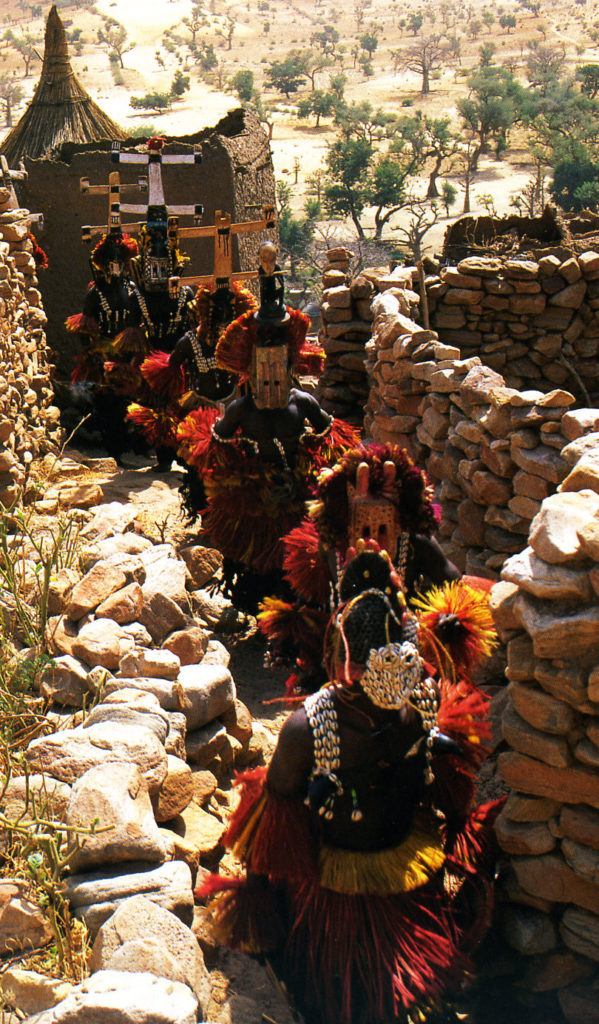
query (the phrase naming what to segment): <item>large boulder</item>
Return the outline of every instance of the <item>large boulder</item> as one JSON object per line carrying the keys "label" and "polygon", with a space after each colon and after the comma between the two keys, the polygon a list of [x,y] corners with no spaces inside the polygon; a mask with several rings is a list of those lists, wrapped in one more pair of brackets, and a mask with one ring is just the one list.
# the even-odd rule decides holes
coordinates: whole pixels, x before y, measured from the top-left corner
{"label": "large boulder", "polygon": [[132,863],[87,873],[70,875],[65,880],[65,896],[70,902],[72,913],[85,922],[90,932],[94,937],[100,927],[115,911],[123,901],[137,895],[144,895],[153,902],[173,913],[187,925],[192,924],[194,902],[193,898],[191,873],[188,865],[179,860],[167,862],[158,866],[154,864]]}
{"label": "large boulder", "polygon": [[187,985],[157,977],[153,974],[107,970],[96,973],[72,990],[68,997],[51,1009],[27,1018],[25,1024],[112,1024],[196,1024],[198,1001]]}
{"label": "large boulder", "polygon": [[82,871],[102,864],[114,864],[126,861],[162,862],[166,859],[164,844],[155,821],[146,782],[137,765],[115,762],[109,762],[90,769],[75,783],[67,812],[67,822],[69,826],[85,829],[92,822],[97,822],[96,831],[92,835],[81,837],[72,845],[70,865],[73,871]]}
{"label": "large boulder", "polygon": [[164,748],[151,730],[145,727],[119,725],[109,722],[102,722],[87,728],[78,727],[68,730],[62,730],[48,736],[40,737],[31,742],[24,755],[31,770],[45,772],[60,780],[72,785],[90,768],[112,761],[117,761],[137,764],[145,778],[151,793],[157,791],[165,779],[167,768],[167,756]]}
{"label": "large boulder", "polygon": [[94,942],[90,964],[90,968],[93,972],[106,969],[144,971],[187,984],[205,1007],[210,995],[209,983],[202,953],[193,932],[171,913],[141,895],[124,901],[100,929]]}

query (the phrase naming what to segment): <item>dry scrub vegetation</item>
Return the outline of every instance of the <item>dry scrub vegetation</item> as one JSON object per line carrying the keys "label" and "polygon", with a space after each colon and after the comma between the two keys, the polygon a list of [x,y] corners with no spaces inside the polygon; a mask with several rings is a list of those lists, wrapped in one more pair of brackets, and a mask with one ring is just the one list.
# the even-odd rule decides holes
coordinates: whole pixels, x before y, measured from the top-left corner
{"label": "dry scrub vegetation", "polygon": [[[122,0],[101,0],[97,3],[58,4],[69,35],[74,70],[94,98],[126,129],[181,134],[212,123],[240,101],[256,109],[270,133],[278,182],[283,246],[296,274],[313,278],[320,251],[335,242],[357,239],[366,260],[373,259],[365,240],[384,239],[388,248],[412,255],[439,243],[448,222],[469,207],[474,212],[537,212],[544,202],[556,163],[570,161],[558,198],[572,205],[596,206],[595,158],[598,12],[592,0],[574,0],[566,5],[526,0],[515,3],[384,3],[379,0],[355,0],[339,6],[312,0],[156,0],[140,18],[138,6]],[[34,3],[11,4],[0,2],[0,101],[6,119],[21,112],[39,74],[45,9]]]}

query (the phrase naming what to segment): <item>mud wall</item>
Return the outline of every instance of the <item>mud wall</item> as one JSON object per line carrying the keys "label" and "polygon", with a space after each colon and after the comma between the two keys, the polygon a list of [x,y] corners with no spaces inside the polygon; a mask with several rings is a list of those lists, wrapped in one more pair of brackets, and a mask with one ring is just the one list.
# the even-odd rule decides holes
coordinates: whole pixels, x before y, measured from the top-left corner
{"label": "mud wall", "polygon": [[[91,184],[107,184],[109,173],[117,168],[110,160],[110,142],[84,145],[65,144],[57,160],[25,160],[28,178],[19,188],[22,205],[44,214],[45,226],[40,240],[48,253],[50,265],[41,284],[44,306],[48,320],[47,331],[49,344],[55,353],[59,377],[66,379],[70,373],[78,342],[64,330],[64,322],[69,315],[80,311],[91,276],[89,265],[90,246],[81,240],[81,227],[88,224],[101,225],[107,222],[108,197],[80,193],[80,177],[88,177]],[[229,212],[237,220],[259,219],[264,202],[274,204],[274,175],[268,139],[254,116],[241,109],[228,115],[214,127],[184,138],[168,140],[164,153],[191,152],[196,144],[201,146],[202,164],[164,166],[163,179],[167,204],[201,203],[204,207],[203,224],[213,224],[215,211]],[[184,270],[185,275],[212,273],[214,244],[211,239],[184,239],[181,249],[189,258]],[[257,263],[257,249],[260,241],[274,235],[270,231],[233,241],[234,269],[253,269]],[[135,183],[143,169],[124,164],[119,166],[122,183]],[[138,138],[122,143],[122,149],[131,149],[141,144]],[[123,202],[144,202],[143,196],[123,197]],[[123,220],[134,220],[136,215],[124,214]],[[181,224],[192,224],[187,218]]]}

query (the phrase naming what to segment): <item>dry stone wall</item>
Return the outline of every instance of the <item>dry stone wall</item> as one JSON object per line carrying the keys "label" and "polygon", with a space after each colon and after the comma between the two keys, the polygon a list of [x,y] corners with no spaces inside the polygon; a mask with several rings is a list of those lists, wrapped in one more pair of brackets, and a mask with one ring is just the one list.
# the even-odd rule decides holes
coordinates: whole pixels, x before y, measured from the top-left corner
{"label": "dry stone wall", "polygon": [[[503,699],[499,772],[510,793],[497,825],[497,835],[509,867],[499,890],[499,920],[523,989],[555,1000],[569,1024],[597,1021],[596,992],[599,981],[599,579],[599,409],[575,409],[574,395],[560,388],[518,391],[477,355],[440,341],[436,334],[407,319],[395,294],[381,293],[373,301],[373,334],[366,346],[371,387],[365,418],[366,433],[376,440],[403,444],[429,473],[442,505],[444,547],[462,569],[499,579],[491,593],[492,608],[507,663],[508,686]],[[514,291],[513,295],[540,294]]]}
{"label": "dry stone wall", "polygon": [[426,278],[426,286],[431,324],[443,342],[458,346],[463,356],[479,355],[487,366],[501,372],[509,386],[518,389],[531,386],[545,391],[564,386],[578,395],[583,394],[580,377],[592,394],[599,387],[599,318],[599,252],[587,252],[564,259],[548,254],[538,260],[488,257],[471,257]]}
{"label": "dry stone wall", "polygon": [[442,534],[449,555],[462,569],[496,579],[506,557],[522,549],[531,521],[540,509],[541,501],[555,490],[569,468],[559,453],[566,441],[561,428],[561,418],[576,399],[564,390],[520,392],[506,386],[504,378],[483,364],[478,356],[462,359],[457,348],[439,342],[434,332],[423,329],[400,312],[400,303],[392,293],[381,294],[372,302],[375,315],[373,336],[367,347],[371,388],[365,418],[366,431],[375,441],[387,441],[405,446],[435,484],[443,512]]}
{"label": "dry stone wall", "polygon": [[[53,394],[49,374],[50,370],[45,331],[46,318],[42,306],[26,210],[4,210],[0,215],[0,504],[9,505],[15,500],[33,459],[50,449],[60,438],[59,411],[52,403]],[[0,193],[0,209],[7,204]]]}
{"label": "dry stone wall", "polygon": [[508,697],[502,718],[502,733],[508,748],[499,758],[499,770],[511,793],[496,826],[501,848],[511,857],[504,895],[511,903],[502,916],[508,943],[525,958],[520,962],[524,980],[533,991],[555,991],[566,1019],[574,1024],[598,1019],[594,991],[599,973],[599,673],[599,414],[594,410],[566,413],[561,425],[569,441],[560,454],[569,471],[556,492],[543,500],[523,549],[505,561],[501,581],[491,591],[495,617],[503,641],[507,644]]}
{"label": "dry stone wall", "polygon": [[319,386],[319,396],[323,409],[350,422],[362,425],[364,406],[370,389],[366,367],[367,352],[366,345],[372,333],[373,312],[371,304],[375,294],[389,290],[395,295],[407,316],[416,309],[420,297],[409,288],[412,278],[412,269],[399,268],[391,273],[383,269],[367,269],[352,280],[350,269],[353,254],[343,246],[328,251],[323,277],[322,322],[319,339],[326,356],[324,369]]}

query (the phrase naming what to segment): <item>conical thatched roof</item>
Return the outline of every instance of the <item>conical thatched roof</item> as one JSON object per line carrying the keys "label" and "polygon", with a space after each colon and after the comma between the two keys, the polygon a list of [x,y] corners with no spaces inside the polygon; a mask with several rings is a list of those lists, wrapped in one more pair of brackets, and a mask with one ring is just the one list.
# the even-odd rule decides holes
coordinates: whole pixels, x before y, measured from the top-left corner
{"label": "conical thatched roof", "polygon": [[52,6],[46,24],[44,57],[40,79],[30,103],[22,117],[0,146],[0,152],[5,155],[10,165],[14,166],[24,157],[38,158],[50,155],[55,148],[68,141],[84,143],[107,139],[125,139],[126,135],[97,105],[78,81],[71,67],[65,30],[56,8]]}

